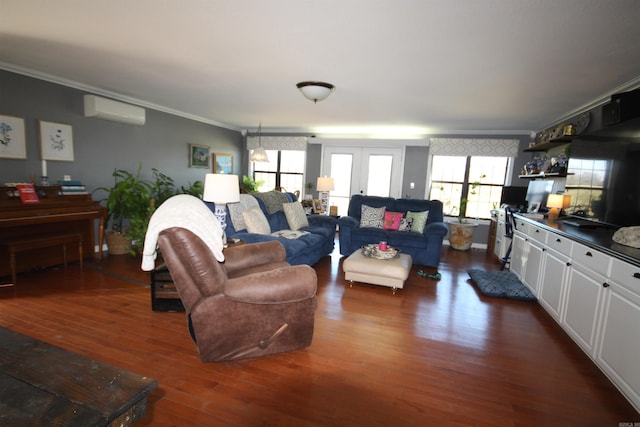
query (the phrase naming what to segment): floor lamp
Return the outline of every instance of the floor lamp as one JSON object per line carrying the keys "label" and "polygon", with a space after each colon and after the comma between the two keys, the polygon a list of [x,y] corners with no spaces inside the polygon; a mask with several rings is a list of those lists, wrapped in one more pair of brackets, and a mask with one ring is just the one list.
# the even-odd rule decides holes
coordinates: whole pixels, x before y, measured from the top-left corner
{"label": "floor lamp", "polygon": [[317,177],[317,189],[319,193],[325,215],[329,215],[328,201],[329,197],[329,192],[335,189],[334,183],[334,179],[331,177]]}
{"label": "floor lamp", "polygon": [[226,247],[227,242],[225,230],[226,226],[226,204],[239,202],[239,181],[237,175],[225,174],[206,174],[205,179],[203,196],[203,200],[207,202],[212,202],[216,205],[214,213],[220,224],[223,234],[223,243]]}

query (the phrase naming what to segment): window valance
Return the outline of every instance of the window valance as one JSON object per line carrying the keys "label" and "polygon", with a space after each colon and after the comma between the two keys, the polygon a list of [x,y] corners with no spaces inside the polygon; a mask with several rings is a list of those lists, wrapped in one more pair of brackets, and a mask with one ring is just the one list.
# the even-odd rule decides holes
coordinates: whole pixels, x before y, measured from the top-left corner
{"label": "window valance", "polygon": [[519,139],[499,139],[477,138],[430,138],[430,154],[434,155],[457,156],[486,156],[509,157],[517,157],[518,153],[519,143]]}
{"label": "window valance", "polygon": [[[307,137],[299,136],[260,136],[260,143],[265,150],[287,150],[306,151],[307,147]],[[252,150],[258,147],[259,138],[256,136],[249,136],[247,139],[247,150]]]}

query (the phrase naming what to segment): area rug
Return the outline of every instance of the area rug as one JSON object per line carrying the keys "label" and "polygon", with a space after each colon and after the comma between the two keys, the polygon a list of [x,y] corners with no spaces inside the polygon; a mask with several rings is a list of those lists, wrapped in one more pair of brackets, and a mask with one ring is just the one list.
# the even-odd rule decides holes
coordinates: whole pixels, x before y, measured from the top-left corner
{"label": "area rug", "polygon": [[536,297],[530,291],[518,278],[513,272],[507,271],[493,271],[489,272],[476,269],[466,270],[472,280],[477,286],[482,294],[492,297],[501,297],[526,301],[537,301]]}

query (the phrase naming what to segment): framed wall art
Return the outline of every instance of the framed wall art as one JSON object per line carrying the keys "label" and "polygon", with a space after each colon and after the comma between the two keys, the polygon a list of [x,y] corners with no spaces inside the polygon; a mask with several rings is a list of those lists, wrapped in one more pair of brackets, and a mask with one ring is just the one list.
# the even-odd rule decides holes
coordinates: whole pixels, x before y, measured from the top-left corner
{"label": "framed wall art", "polygon": [[190,144],[190,156],[189,167],[196,168],[209,168],[209,155],[210,147],[201,145]]}
{"label": "framed wall art", "polygon": [[42,121],[40,121],[40,134],[41,156],[42,160],[70,161],[74,161],[72,126],[64,124]]}
{"label": "framed wall art", "polygon": [[16,117],[0,115],[0,158],[26,159],[26,147],[25,134],[24,119]]}
{"label": "framed wall art", "polygon": [[319,199],[313,199],[312,205],[313,207],[313,213],[319,214],[324,212],[322,201]]}
{"label": "framed wall art", "polygon": [[213,172],[216,173],[233,174],[233,154],[215,153],[213,155]]}

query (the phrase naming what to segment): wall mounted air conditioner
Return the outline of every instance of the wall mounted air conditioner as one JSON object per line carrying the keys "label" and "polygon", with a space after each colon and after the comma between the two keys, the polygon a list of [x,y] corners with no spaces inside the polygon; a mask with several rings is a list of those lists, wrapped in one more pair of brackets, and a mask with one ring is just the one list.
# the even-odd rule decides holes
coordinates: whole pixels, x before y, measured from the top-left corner
{"label": "wall mounted air conditioner", "polygon": [[145,109],[140,107],[105,98],[86,94],[84,97],[84,115],[87,117],[94,117],[117,122],[130,124],[141,125],[145,125]]}

